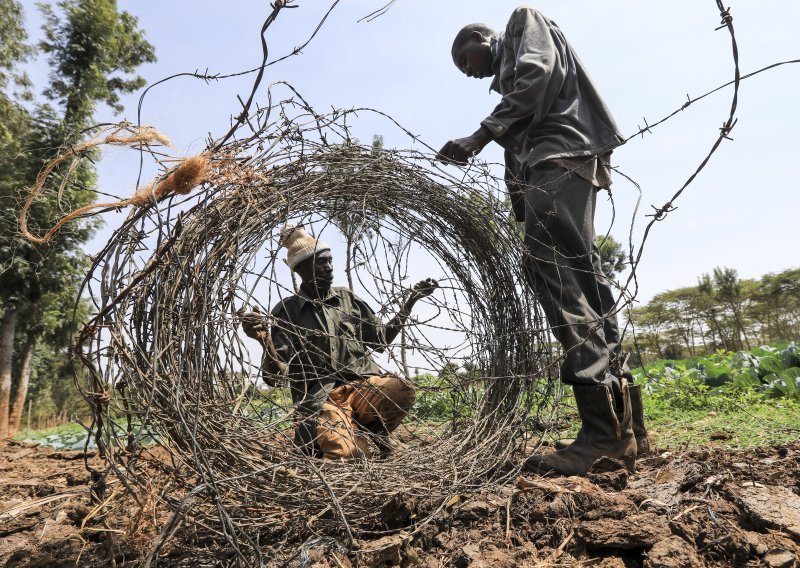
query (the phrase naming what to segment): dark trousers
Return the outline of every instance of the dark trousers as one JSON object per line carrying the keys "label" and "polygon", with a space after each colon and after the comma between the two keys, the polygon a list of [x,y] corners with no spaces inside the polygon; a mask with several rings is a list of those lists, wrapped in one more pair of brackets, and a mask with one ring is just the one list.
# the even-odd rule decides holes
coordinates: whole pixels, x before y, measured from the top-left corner
{"label": "dark trousers", "polygon": [[590,385],[604,383],[619,388],[610,369],[611,362],[619,356],[620,340],[613,289],[602,270],[599,252],[595,245],[594,219],[597,189],[589,182],[561,167],[551,163],[546,163],[530,169],[525,173],[525,243],[527,250],[525,270],[529,283],[533,286],[552,332],[565,350],[565,359],[561,366],[561,380],[567,384]]}

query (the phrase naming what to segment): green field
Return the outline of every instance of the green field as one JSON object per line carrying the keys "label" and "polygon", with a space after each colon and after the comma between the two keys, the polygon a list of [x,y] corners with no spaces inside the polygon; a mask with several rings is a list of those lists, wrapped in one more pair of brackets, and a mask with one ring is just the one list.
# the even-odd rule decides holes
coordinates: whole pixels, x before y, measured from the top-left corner
{"label": "green field", "polygon": [[[643,385],[646,422],[657,449],[695,448],[705,444],[721,444],[733,447],[747,447],[781,445],[800,439],[800,354],[796,342],[783,342],[771,346],[761,347],[745,352],[719,352],[707,357],[698,357],[676,361],[661,360],[645,367],[632,370],[637,384]],[[410,418],[423,422],[440,423],[469,414],[480,392],[475,386],[457,397],[447,388],[447,382],[432,376],[418,376],[418,397]],[[86,436],[84,429],[76,424],[69,424],[41,431],[24,430],[17,434],[16,439],[37,442],[60,449],[82,449]],[[576,432],[578,425],[577,415],[570,396],[564,398],[567,429],[553,434],[557,437],[568,437]],[[270,391],[269,395],[254,406],[252,410],[264,412],[278,404],[285,409],[289,401],[273,399],[281,392]]]}

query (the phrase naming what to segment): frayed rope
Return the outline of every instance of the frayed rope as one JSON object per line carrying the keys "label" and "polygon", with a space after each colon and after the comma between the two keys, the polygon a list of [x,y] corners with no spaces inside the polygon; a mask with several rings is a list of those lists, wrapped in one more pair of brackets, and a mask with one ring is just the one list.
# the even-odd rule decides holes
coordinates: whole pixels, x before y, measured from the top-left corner
{"label": "frayed rope", "polygon": [[[60,228],[71,220],[83,216],[92,210],[111,207],[120,208],[129,206],[146,207],[172,195],[185,195],[204,181],[209,165],[209,158],[205,153],[186,159],[150,184],[140,188],[130,198],[115,202],[96,203],[79,208],[62,217],[43,237],[37,237],[30,232],[27,225],[28,216],[31,205],[41,192],[47,179],[56,167],[65,160],[79,156],[96,147],[103,145],[130,146],[158,144],[164,146],[171,146],[169,139],[150,126],[132,128],[128,127],[116,127],[112,133],[104,137],[100,135],[86,142],[79,144],[67,151],[60,154],[46,165],[40,173],[20,213],[19,220],[20,229],[23,236],[34,243],[41,244],[47,243]],[[129,134],[123,134],[126,130]]]}

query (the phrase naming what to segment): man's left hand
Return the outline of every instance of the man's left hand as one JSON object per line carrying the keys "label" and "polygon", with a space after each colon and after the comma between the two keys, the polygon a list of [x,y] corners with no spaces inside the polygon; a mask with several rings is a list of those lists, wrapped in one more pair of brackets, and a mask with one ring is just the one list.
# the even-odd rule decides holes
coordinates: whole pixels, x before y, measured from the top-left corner
{"label": "man's left hand", "polygon": [[420,299],[431,295],[439,286],[438,282],[434,279],[428,278],[421,281],[413,286],[409,300],[410,303],[414,303]]}

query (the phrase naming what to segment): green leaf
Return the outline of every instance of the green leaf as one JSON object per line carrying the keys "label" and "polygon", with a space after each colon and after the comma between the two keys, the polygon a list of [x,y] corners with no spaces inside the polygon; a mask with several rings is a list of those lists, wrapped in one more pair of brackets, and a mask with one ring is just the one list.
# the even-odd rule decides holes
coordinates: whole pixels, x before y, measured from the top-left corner
{"label": "green leaf", "polygon": [[777,374],[784,369],[783,362],[783,357],[778,353],[773,353],[759,358],[759,367],[762,374]]}

